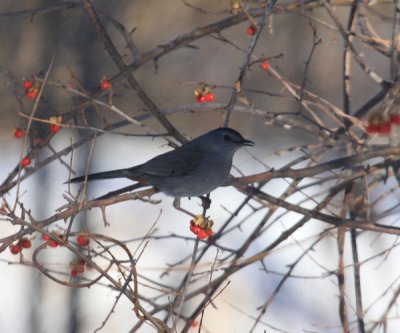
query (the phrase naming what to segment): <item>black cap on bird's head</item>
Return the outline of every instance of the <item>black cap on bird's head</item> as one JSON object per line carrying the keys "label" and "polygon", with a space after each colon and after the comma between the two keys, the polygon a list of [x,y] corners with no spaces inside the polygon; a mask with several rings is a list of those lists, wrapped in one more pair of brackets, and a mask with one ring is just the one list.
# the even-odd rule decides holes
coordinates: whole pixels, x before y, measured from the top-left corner
{"label": "black cap on bird's head", "polygon": [[251,141],[244,138],[240,133],[233,129],[226,127],[221,127],[223,128],[218,128],[211,131],[197,138],[205,141],[209,141],[209,144],[214,144],[212,143],[229,147],[234,147],[239,148],[243,146],[253,146],[254,142]]}

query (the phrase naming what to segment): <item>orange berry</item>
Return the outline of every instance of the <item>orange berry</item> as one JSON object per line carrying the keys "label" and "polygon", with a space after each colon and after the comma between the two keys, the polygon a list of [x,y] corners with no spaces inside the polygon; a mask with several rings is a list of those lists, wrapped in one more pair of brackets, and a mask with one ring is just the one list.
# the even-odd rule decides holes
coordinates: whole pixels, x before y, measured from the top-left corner
{"label": "orange berry", "polygon": [[270,68],[270,65],[268,61],[266,60],[264,60],[260,65],[262,69],[266,71],[267,70]]}

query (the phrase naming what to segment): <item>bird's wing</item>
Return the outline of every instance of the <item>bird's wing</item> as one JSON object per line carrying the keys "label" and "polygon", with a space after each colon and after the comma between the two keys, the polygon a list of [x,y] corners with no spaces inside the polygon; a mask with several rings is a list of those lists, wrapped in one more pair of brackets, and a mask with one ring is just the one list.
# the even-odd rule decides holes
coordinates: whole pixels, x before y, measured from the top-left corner
{"label": "bird's wing", "polygon": [[178,155],[176,150],[165,153],[158,156],[141,165],[128,169],[133,175],[155,177],[183,177],[192,173],[193,171],[202,161],[204,154],[198,151],[182,149],[180,149]]}

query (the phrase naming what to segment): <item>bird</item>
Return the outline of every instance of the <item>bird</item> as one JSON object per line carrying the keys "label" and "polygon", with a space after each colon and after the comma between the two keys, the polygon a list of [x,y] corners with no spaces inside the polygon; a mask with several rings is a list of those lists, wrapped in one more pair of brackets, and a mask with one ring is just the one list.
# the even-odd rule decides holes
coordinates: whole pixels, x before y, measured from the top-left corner
{"label": "bird", "polygon": [[175,198],[174,207],[180,210],[180,197],[201,197],[209,193],[225,183],[229,177],[234,154],[240,147],[253,146],[254,142],[246,139],[234,129],[226,127],[222,127],[210,131],[184,144],[173,150],[159,155],[142,164],[127,168],[95,173],[81,176],[70,179],[69,183],[117,178],[127,178],[138,183],[106,194],[96,199],[105,199],[144,186],[152,186],[157,190]]}

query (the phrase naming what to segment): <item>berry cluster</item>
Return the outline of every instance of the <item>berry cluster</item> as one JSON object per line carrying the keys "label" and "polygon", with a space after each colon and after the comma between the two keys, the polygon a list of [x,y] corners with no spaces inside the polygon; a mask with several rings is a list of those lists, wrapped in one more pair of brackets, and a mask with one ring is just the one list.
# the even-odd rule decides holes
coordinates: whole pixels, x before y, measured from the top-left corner
{"label": "berry cluster", "polygon": [[194,94],[197,102],[203,104],[201,103],[213,102],[216,98],[215,94],[213,93],[212,93],[211,89],[208,85],[204,85],[204,86],[196,88],[194,91]]}
{"label": "berry cluster", "polygon": [[40,84],[39,86],[38,80],[37,82],[36,80],[34,83],[30,80],[27,79],[23,81],[23,86],[25,89],[25,95],[28,99],[33,100],[34,100],[38,97]]}
{"label": "berry cluster", "polygon": [[390,134],[393,125],[395,126],[399,126],[400,124],[400,114],[387,115],[375,113],[371,115],[370,114],[366,128],[367,133],[372,134],[377,134],[386,135]]}
{"label": "berry cluster", "polygon": [[64,241],[64,236],[60,231],[57,231],[50,233],[59,239],[60,240],[55,240],[51,239],[49,235],[45,234],[42,235],[42,240],[47,241],[49,246],[53,248],[55,248],[59,246],[62,246]]}
{"label": "berry cluster", "polygon": [[90,268],[86,262],[85,261],[85,260],[77,258],[77,259],[72,260],[69,264],[70,268],[70,275],[73,277],[75,277],[79,275],[84,273],[86,268],[87,269]]}
{"label": "berry cluster", "polygon": [[196,215],[190,222],[190,231],[191,231],[195,234],[196,234],[199,239],[203,239],[207,237],[211,237],[213,233],[212,229],[211,229],[213,225],[213,221],[209,218],[205,218],[201,215]]}
{"label": "berry cluster", "polygon": [[10,252],[15,255],[16,255],[22,251],[22,249],[27,249],[31,247],[31,243],[30,239],[26,238],[21,238],[17,243],[9,245]]}

